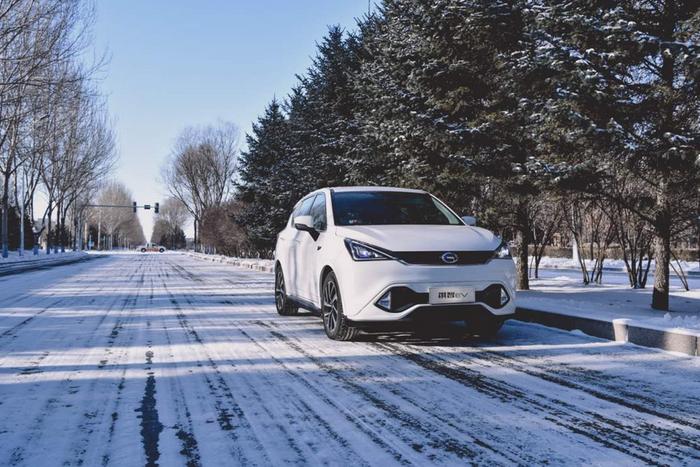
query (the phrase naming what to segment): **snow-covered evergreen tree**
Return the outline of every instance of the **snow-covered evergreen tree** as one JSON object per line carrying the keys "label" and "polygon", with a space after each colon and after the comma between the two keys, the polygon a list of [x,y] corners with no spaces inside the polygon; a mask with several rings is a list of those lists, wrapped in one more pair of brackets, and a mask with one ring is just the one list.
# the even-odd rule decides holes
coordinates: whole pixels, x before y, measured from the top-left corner
{"label": "snow-covered evergreen tree", "polygon": [[252,134],[247,136],[247,149],[241,156],[239,173],[240,179],[238,185],[239,197],[246,204],[237,217],[237,221],[246,228],[251,245],[260,250],[269,250],[273,247],[277,233],[289,214],[288,207],[296,192],[294,188],[295,180],[284,170],[289,163],[289,125],[278,101],[274,98],[257,122],[253,125]]}
{"label": "snow-covered evergreen tree", "polygon": [[700,177],[700,122],[698,93],[700,73],[700,19],[697,1],[664,0],[660,1],[635,0],[618,2],[600,1],[582,2],[532,2],[528,15],[529,28],[539,37],[538,55],[540,60],[549,62],[557,71],[556,77],[558,98],[548,110],[567,128],[566,137],[559,140],[569,146],[557,148],[562,153],[568,153],[572,168],[571,179],[586,173],[581,190],[597,185],[602,196],[609,196],[616,191],[605,189],[605,180],[632,175],[642,181],[646,189],[638,195],[648,201],[641,203],[636,199],[615,199],[654,227],[656,268],[652,307],[665,310],[669,307],[669,262],[671,258],[671,242],[675,234],[689,228],[697,214]]}
{"label": "snow-covered evergreen tree", "polygon": [[539,191],[539,175],[548,164],[533,163],[541,158],[538,139],[542,126],[541,110],[551,94],[551,84],[546,80],[551,73],[546,62],[536,62],[530,31],[525,28],[519,2],[493,2],[442,0],[423,2],[407,0],[386,0],[379,18],[371,18],[363,31],[368,53],[362,63],[356,86],[362,104],[359,111],[366,151],[370,156],[357,178],[368,177],[367,172],[375,172],[378,182],[425,188],[437,193],[453,205],[468,212],[476,196],[491,195],[491,218],[508,218],[518,241],[519,260],[519,288],[528,288],[527,261],[527,246],[530,229],[528,222],[528,200]]}

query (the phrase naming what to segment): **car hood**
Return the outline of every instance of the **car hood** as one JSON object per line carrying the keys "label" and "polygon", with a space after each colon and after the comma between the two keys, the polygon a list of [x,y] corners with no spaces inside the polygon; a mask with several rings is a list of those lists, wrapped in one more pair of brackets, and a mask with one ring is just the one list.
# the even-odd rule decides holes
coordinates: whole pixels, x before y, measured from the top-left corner
{"label": "car hood", "polygon": [[491,232],[483,228],[461,225],[374,225],[370,226],[336,226],[336,234],[341,237],[348,238],[393,251],[483,251],[494,250],[499,246],[501,239]]}

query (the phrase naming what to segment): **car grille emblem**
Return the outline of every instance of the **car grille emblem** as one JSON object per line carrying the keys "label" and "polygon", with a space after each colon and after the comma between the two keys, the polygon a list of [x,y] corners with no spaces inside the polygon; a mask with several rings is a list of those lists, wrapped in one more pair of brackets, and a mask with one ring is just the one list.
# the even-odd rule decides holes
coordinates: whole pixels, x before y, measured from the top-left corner
{"label": "car grille emblem", "polygon": [[446,252],[441,255],[441,259],[444,263],[449,264],[453,264],[457,262],[459,258],[458,259],[458,255],[452,252]]}

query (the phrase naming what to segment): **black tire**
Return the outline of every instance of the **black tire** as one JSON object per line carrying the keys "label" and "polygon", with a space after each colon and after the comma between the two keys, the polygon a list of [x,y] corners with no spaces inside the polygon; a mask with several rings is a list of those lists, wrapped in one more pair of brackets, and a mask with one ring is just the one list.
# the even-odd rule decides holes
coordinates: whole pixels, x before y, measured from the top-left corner
{"label": "black tire", "polygon": [[465,323],[468,333],[474,336],[478,336],[483,338],[487,338],[495,336],[504,324],[505,320],[495,317],[491,317],[487,318],[482,318],[474,321],[466,320]]}
{"label": "black tire", "polygon": [[162,248],[160,249],[159,250],[160,253],[164,253],[165,250]]}
{"label": "black tire", "polygon": [[286,293],[286,286],[284,276],[281,268],[278,264],[275,269],[275,303],[278,314],[284,316],[292,316],[298,314],[298,307],[294,303],[290,301]]}
{"label": "black tire", "polygon": [[325,277],[322,286],[321,294],[323,323],[326,334],[330,339],[342,341],[350,341],[355,339],[359,332],[358,329],[350,325],[343,312],[342,301],[337,279],[333,272],[329,272]]}
{"label": "black tire", "polygon": [[145,253],[147,250],[144,248],[143,247],[140,251],[143,253]]}

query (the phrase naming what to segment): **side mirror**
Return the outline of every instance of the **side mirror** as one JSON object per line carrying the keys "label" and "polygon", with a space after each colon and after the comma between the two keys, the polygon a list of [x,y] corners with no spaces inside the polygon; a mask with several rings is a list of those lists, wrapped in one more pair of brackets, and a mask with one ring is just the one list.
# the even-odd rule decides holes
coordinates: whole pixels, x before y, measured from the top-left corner
{"label": "side mirror", "polygon": [[476,226],[477,221],[476,217],[472,216],[462,216],[462,220],[464,221],[466,225],[472,226]]}
{"label": "side mirror", "polygon": [[293,224],[297,230],[309,232],[315,241],[319,235],[317,230],[313,226],[313,220],[311,216],[305,215],[294,217]]}

